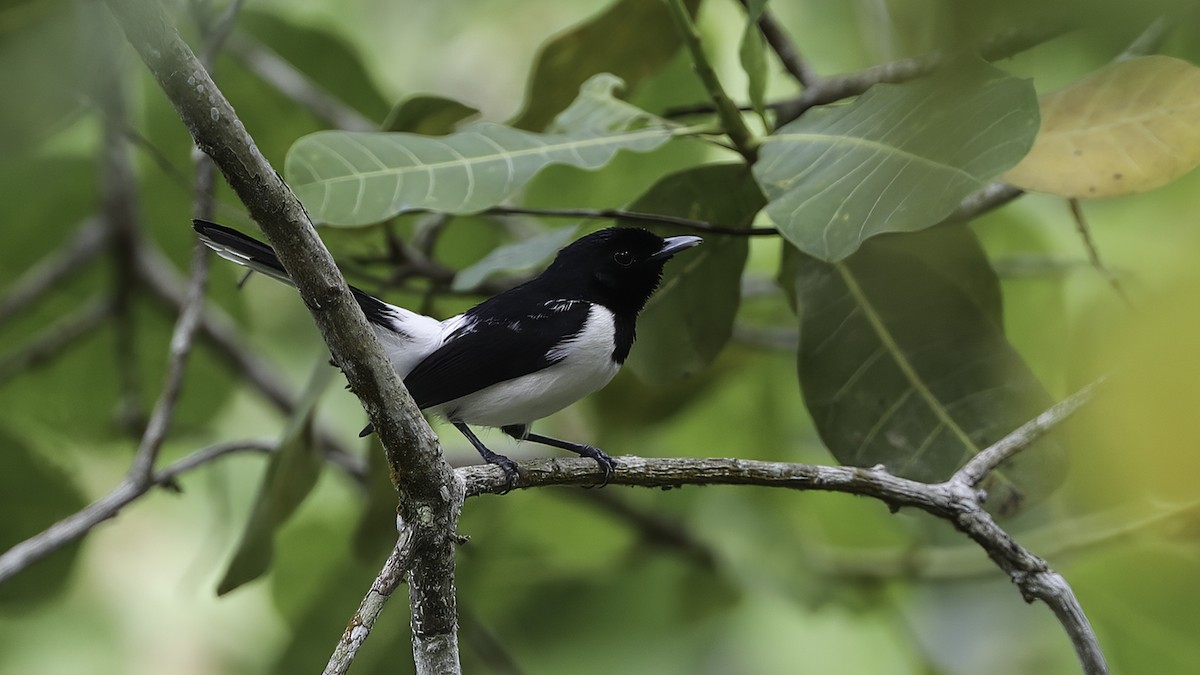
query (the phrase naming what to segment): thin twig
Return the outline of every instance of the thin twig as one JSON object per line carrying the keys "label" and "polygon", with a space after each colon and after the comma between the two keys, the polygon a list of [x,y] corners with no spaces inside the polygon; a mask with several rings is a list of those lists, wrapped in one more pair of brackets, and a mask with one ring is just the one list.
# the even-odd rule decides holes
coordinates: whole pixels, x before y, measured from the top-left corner
{"label": "thin twig", "polygon": [[218,444],[200,449],[148,477],[139,478],[129,474],[109,493],[82,510],[63,519],[36,535],[17,544],[0,556],[0,585],[35,562],[86,534],[99,524],[114,517],[125,507],[156,486],[173,486],[181,475],[225,456],[246,451],[269,452],[275,448],[275,441],[248,440]]}
{"label": "thin twig", "polygon": [[699,32],[682,0],[666,0],[673,19],[691,56],[693,68],[705,87],[727,134],[739,153],[752,163],[757,153],[757,140],[750,131],[737,107],[725,92],[703,48]]}
{"label": "thin twig", "polygon": [[170,344],[166,382],[151,415],[130,468],[130,477],[143,479],[151,475],[160,448],[166,437],[182,388],[188,359],[192,350],[193,341],[204,307],[204,296],[208,275],[208,255],[206,247],[197,245],[193,251],[192,276],[182,310],[174,327]]}
{"label": "thin twig", "polygon": [[[995,574],[995,567],[974,545],[955,545],[894,549],[816,549],[808,552],[808,561],[820,575],[834,577],[877,580],[911,579],[958,580],[986,577]],[[1036,550],[1047,559],[1059,558],[1102,546],[1111,546],[1168,526],[1187,522],[1200,514],[1200,502],[1194,502],[1147,516],[1109,513],[1095,514],[1073,518],[1022,534],[1022,541],[1032,550]]]}
{"label": "thin twig", "polygon": [[401,530],[397,543],[351,619],[330,658],[322,675],[344,675],[349,669],[358,651],[369,635],[385,605],[406,574],[412,562],[415,540],[413,528],[405,526]]}
{"label": "thin twig", "polygon": [[[827,104],[861,94],[876,84],[904,82],[927,74],[948,61],[962,55],[936,52],[923,56],[903,59],[875,66],[853,73],[819,79],[796,98],[771,104],[777,115],[777,124],[781,126],[794,120],[814,106]],[[1024,31],[1008,31],[988,40],[979,47],[979,55],[986,60],[992,61],[1004,59],[1043,43],[1065,32],[1065,28],[1061,26],[1049,26],[1038,30]]]}
{"label": "thin twig", "polygon": [[271,86],[303,107],[316,117],[328,123],[334,128],[350,131],[378,131],[379,126],[308,78],[291,64],[265,45],[242,32],[235,32],[228,40],[227,48],[244,66]]}
{"label": "thin twig", "polygon": [[486,666],[485,671],[494,675],[523,675],[523,671],[517,663],[502,640],[468,607],[460,606],[460,627],[464,641],[478,656],[481,662]]}
{"label": "thin twig", "polygon": [[1165,38],[1175,26],[1165,15],[1156,19],[1120,54],[1113,61],[1119,62],[1157,52]]}
{"label": "thin twig", "polygon": [[1005,205],[1024,194],[1022,190],[1002,181],[996,181],[977,191],[965,197],[951,214],[941,222],[963,222],[971,220],[985,213]]}
{"label": "thin twig", "polygon": [[108,230],[98,218],[88,217],[80,226],[71,240],[45,257],[16,280],[0,300],[0,326],[6,322],[78,273],[83,271],[90,262],[98,256],[108,235]]}
{"label": "thin twig", "polygon": [[[199,335],[229,366],[232,372],[252,386],[270,403],[285,415],[290,416],[298,404],[298,397],[279,372],[249,346],[239,332],[233,319],[215,305],[209,305],[202,314],[198,328]],[[163,253],[148,242],[141,247],[136,265],[144,287],[151,291],[151,296],[173,312],[180,312],[186,303],[186,283]],[[346,447],[335,434],[319,424],[315,436],[327,459],[342,468],[360,485],[366,486],[366,462]]]}
{"label": "thin twig", "polygon": [[[142,151],[159,169],[168,179],[169,184],[179,189],[181,193],[194,194],[195,182],[180,168],[173,164],[164,151],[156,146],[147,138],[135,129],[128,127],[125,131],[125,136],[134,147]],[[238,223],[249,224],[244,208],[239,205],[235,205],[227,200],[221,199],[214,202],[214,213],[226,220]]]}
{"label": "thin twig", "polygon": [[1075,224],[1091,263],[1092,267],[1096,269],[1128,307],[1133,308],[1133,302],[1126,292],[1118,277],[1102,260],[1098,249],[1092,237],[1090,229],[1082,211],[1080,200],[1072,198],[1067,201]]}
{"label": "thin twig", "polygon": [[97,328],[112,316],[112,299],[104,296],[92,300],[79,310],[61,319],[33,337],[25,348],[13,352],[0,358],[0,384],[21,373],[35,368],[49,361],[80,340],[93,336]]}
{"label": "thin twig", "polygon": [[[807,61],[802,58],[794,42],[774,16],[769,9],[764,9],[758,21],[758,25],[765,39],[776,55],[780,62],[792,77],[803,86],[808,87],[817,83],[820,78]],[[746,0],[742,0],[742,4],[746,5]]]}
{"label": "thin twig", "polygon": [[1047,432],[1057,426],[1077,411],[1092,398],[1100,382],[1096,382],[1078,391],[978,453],[954,474],[949,482],[957,483],[969,488],[975,487],[992,471],[1005,461],[1029,446]]}
{"label": "thin twig", "polygon": [[207,0],[193,0],[191,4],[196,19],[200,27],[204,42],[203,48],[198,58],[208,71],[212,71],[218,55],[223,48],[233,29],[237,18],[246,0],[231,0],[219,16],[212,16],[211,2]]}

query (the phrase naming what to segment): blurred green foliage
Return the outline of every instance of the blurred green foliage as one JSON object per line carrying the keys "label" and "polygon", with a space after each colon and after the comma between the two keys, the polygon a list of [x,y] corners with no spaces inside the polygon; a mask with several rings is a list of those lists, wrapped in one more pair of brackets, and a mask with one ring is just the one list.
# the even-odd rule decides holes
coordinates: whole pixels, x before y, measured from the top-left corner
{"label": "blurred green foliage", "polygon": [[[608,487],[599,494],[561,488],[483,497],[466,504],[457,574],[466,672],[839,673],[1072,673],[1078,670],[1066,639],[1046,608],[1030,604],[947,524],[864,499],[725,487],[648,491]],[[1064,430],[1070,466],[1061,489],[1006,524],[1073,583],[1117,672],[1191,673],[1200,659],[1195,579],[1200,569],[1194,481],[1200,311],[1195,266],[1200,179],[1194,172],[1159,191],[1084,205],[1096,246],[1138,303],[1131,312],[1090,265],[1063,201],[1031,195],[971,223],[971,253],[921,271],[942,279],[983,279],[988,318],[1002,311],[1003,352],[1056,397],[1109,373],[1112,389]],[[84,539],[0,587],[0,672],[294,673],[319,669],[393,542],[394,506],[377,445],[356,445],[371,473],[367,490],[328,463],[275,535],[268,577],[216,599],[214,592],[253,510],[269,462],[255,456],[224,459],[182,478],[183,495],[154,492]],[[270,0],[243,9],[236,35],[271,47],[303,75],[374,123],[403,118],[405,129],[444,134],[476,107],[485,119],[540,130],[600,71],[625,78],[624,99],[657,116],[704,99],[657,0],[490,3]],[[773,284],[784,244],[774,237],[730,241],[695,286],[725,293],[718,305],[731,311],[696,350],[661,370],[672,327],[695,319],[694,308],[645,325],[632,363],[607,389],[541,424],[544,432],[593,441],[614,455],[717,456],[830,463],[845,456],[825,449],[797,384],[796,350],[808,330]],[[0,4],[0,85],[11,103],[0,114],[1,296],[100,207],[99,116],[87,82],[95,67],[73,2],[31,0]],[[1200,17],[1193,2],[1018,3],[878,0],[842,3],[766,3],[822,76],[974,42],[1013,27],[1066,20],[1080,28],[997,65],[1043,92],[1060,88],[1112,59],[1161,13],[1183,28]],[[113,420],[120,391],[112,321],[41,366],[0,382],[0,544],[3,549],[104,494],[119,481],[136,444]],[[438,232],[430,257],[451,272],[469,267],[497,248],[575,221],[467,215],[447,222],[408,214],[381,226],[322,231],[353,282],[398,304],[448,317],[479,298],[445,293],[450,282],[391,278],[389,234],[413,247]],[[525,187],[519,203],[537,207],[685,206],[698,189],[696,217],[748,223],[721,198],[749,190],[725,169],[694,167],[735,157],[698,141],[671,142],[650,154],[619,154],[598,172],[552,166]],[[190,139],[170,107],[128,50],[120,63],[128,79],[142,236],[182,267],[190,252]],[[192,359],[164,461],[229,437],[278,437],[288,423],[202,341]],[[239,271],[214,263],[209,296],[234,318],[250,345],[297,391],[324,348],[291,290],[256,277],[239,290]],[[294,141],[326,123],[226,54],[214,73],[253,138],[278,168]],[[112,257],[103,253],[28,309],[0,325],[0,363],[113,285]],[[746,23],[737,2],[692,3],[721,78],[736,99],[749,89],[737,55]],[[161,386],[173,314],[138,290],[133,305],[140,399],[149,406]],[[400,590],[355,664],[354,672],[406,672],[411,660],[404,591]],[[320,399],[315,420],[350,445],[364,418],[351,394],[333,390]],[[1200,36],[1181,28],[1169,33],[1160,50],[1185,59],[1200,59]],[[765,88],[768,102],[797,90],[768,53]],[[229,190],[219,188],[220,220],[252,228]],[[452,432],[441,435],[452,462],[475,462],[475,452]],[[1035,482],[1057,480],[1036,447],[1026,457]],[[483,439],[516,458],[535,451],[492,434]],[[178,22],[193,44],[199,38],[185,7]],[[729,295],[741,270],[741,299]]]}

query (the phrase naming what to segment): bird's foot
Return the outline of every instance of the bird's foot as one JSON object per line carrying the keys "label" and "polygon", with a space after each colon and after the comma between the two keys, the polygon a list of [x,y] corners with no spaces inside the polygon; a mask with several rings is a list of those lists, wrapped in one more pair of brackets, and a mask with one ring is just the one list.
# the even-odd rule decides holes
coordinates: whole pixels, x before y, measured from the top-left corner
{"label": "bird's foot", "polygon": [[498,494],[506,494],[515,488],[520,477],[520,473],[516,462],[503,455],[489,451],[488,455],[484,455],[484,459],[489,463],[499,466],[505,474],[504,489]]}
{"label": "bird's foot", "polygon": [[597,488],[606,486],[609,482],[614,474],[617,464],[613,458],[603,451],[592,446],[585,445],[581,445],[577,451],[580,456],[593,459],[597,462],[602,473],[602,478],[599,483],[589,486],[591,488]]}

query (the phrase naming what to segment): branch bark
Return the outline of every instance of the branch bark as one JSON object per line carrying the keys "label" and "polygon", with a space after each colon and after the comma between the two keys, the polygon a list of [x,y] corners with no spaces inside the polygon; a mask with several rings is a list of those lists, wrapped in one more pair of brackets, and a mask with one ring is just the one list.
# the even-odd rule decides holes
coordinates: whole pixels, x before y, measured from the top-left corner
{"label": "branch bark", "polygon": [[[982,494],[954,479],[938,484],[926,484],[894,476],[882,468],[839,467],[721,458],[649,458],[622,456],[610,484],[674,489],[686,485],[740,485],[839,492],[875,498],[894,508],[914,507],[948,521],[982,547],[995,564],[1011,578],[1027,601],[1042,600],[1055,613],[1071,640],[1083,669],[1089,675],[1102,675],[1108,672],[1098,641],[1067,582],[1044,561],[1014,541],[982,507]],[[601,478],[594,462],[575,458],[522,462],[516,489],[557,485],[591,485]],[[497,467],[480,465],[457,469],[465,485],[467,498],[487,493],[500,494],[506,490],[505,476]]]}
{"label": "branch bark", "polygon": [[[818,78],[808,83],[808,87],[798,97],[771,105],[777,113],[777,125],[781,126],[796,119],[810,108],[830,103],[861,94],[875,84],[903,82],[925,75],[948,61],[962,54],[936,52],[931,54],[889,62],[844,75]],[[979,46],[978,55],[989,61],[1004,59],[1043,43],[1063,33],[1065,26],[1049,26],[1031,31],[1007,31]]]}
{"label": "branch bark", "polygon": [[224,443],[201,449],[165,468],[148,476],[136,476],[132,471],[109,493],[84,509],[61,520],[42,532],[14,546],[0,556],[0,585],[33,563],[88,533],[99,524],[114,517],[125,507],[156,486],[175,486],[178,476],[224,456],[247,451],[268,452],[274,450],[274,441],[251,440]]}
{"label": "branch bark", "polygon": [[299,201],[260,152],[231,107],[156,1],[107,0],[107,5],[187,127],[198,147],[211,157],[268,238],[292,278],[337,363],[341,367],[382,440],[399,494],[401,516],[416,529],[410,599],[417,672],[460,672],[454,590],[454,544],[457,519],[462,500],[462,486],[440,452],[436,437],[405,390]]}
{"label": "branch bark", "polygon": [[348,624],[322,675],[344,675],[348,670],[357,652],[369,635],[384,606],[401,582],[412,563],[414,538],[412,527],[404,526],[397,542],[379,574],[363,599],[358,609]]}

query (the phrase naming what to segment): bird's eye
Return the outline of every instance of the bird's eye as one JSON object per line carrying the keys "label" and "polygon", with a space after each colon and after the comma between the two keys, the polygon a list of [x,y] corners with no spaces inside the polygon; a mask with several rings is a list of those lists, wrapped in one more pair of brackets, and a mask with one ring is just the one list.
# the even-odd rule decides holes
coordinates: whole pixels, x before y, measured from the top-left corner
{"label": "bird's eye", "polygon": [[615,262],[622,266],[627,266],[631,264],[633,260],[631,254],[627,251],[620,251],[615,254],[613,258]]}

